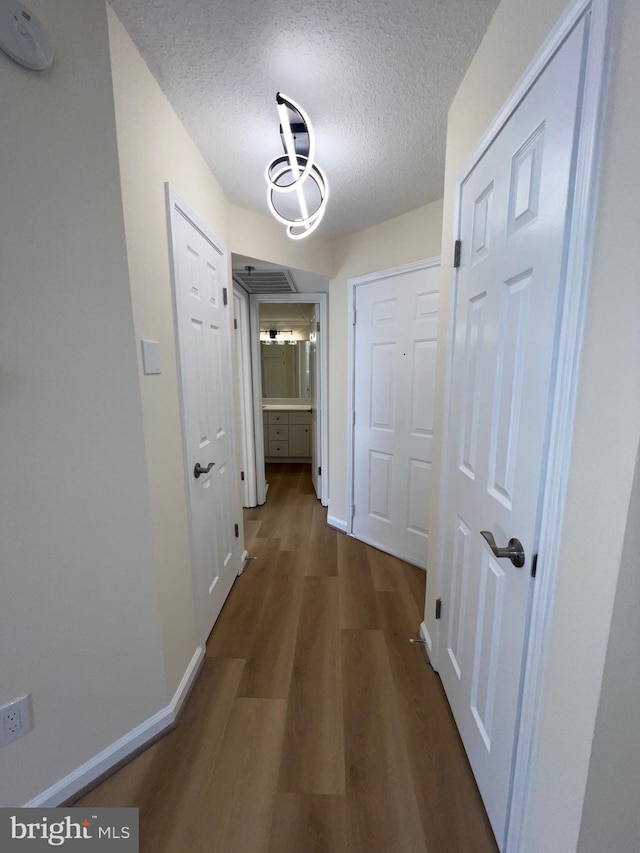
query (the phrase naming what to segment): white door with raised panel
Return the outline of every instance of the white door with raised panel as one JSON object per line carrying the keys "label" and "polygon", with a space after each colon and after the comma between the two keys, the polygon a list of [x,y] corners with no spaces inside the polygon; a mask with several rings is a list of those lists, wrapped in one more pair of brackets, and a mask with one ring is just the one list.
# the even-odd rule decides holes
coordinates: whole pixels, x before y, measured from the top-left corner
{"label": "white door with raised panel", "polygon": [[228,311],[223,292],[227,279],[227,258],[224,249],[198,229],[173,202],[171,210],[172,237],[183,403],[183,424],[192,533],[192,545],[198,614],[202,641],[207,639],[241,566],[241,545],[234,526],[242,519],[237,490],[232,423],[231,356]]}
{"label": "white door with raised panel", "polygon": [[[462,184],[460,200],[461,260],[453,290],[454,307],[447,438],[448,450],[443,472],[446,481],[445,538],[441,634],[444,638],[439,663],[440,674],[499,845],[503,849],[510,791],[532,578],[533,561],[536,549],[558,323],[562,302],[565,245],[582,76],[584,22],[579,24]],[[510,540],[518,539],[526,557],[519,568],[510,558],[494,553],[483,533],[493,535],[497,548],[506,548]]]}
{"label": "white door with raised panel", "polygon": [[440,267],[436,260],[370,276],[354,282],[355,329],[354,342],[353,507],[352,532],[359,539],[421,567],[426,568],[429,527],[429,512],[433,435],[433,410]]}

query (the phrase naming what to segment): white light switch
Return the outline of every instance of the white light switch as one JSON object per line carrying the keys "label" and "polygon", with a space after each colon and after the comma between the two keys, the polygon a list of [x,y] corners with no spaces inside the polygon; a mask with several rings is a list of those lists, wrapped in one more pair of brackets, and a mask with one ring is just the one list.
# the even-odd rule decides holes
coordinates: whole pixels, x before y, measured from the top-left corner
{"label": "white light switch", "polygon": [[162,373],[159,342],[146,340],[141,340],[143,365],[143,371],[145,375],[158,374]]}

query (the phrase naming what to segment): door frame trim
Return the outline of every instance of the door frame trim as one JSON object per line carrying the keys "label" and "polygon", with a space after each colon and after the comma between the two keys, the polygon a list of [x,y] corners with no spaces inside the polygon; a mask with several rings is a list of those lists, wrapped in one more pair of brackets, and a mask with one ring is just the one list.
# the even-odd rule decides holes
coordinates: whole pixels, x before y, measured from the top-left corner
{"label": "door frame trim", "polygon": [[[590,277],[592,236],[594,232],[606,85],[606,66],[610,0],[572,0],[554,26],[508,98],[456,178],[452,224],[452,245],[460,236],[462,186],[467,177],[557,52],[568,35],[583,17],[591,13],[589,29],[573,197],[566,241],[566,271],[558,343],[557,371],[551,401],[551,420],[545,473],[541,487],[543,496],[538,551],[538,573],[533,588],[512,773],[512,787],[508,806],[505,850],[515,853],[522,849],[530,795],[531,779],[535,753],[559,556],[571,450],[588,286]],[[441,429],[441,469],[439,507],[447,506],[447,480],[444,474],[448,451],[447,428],[450,414],[453,347],[452,334],[455,300],[450,297],[447,324],[444,401]],[[445,523],[444,513],[439,511],[435,596],[443,596]],[[438,622],[430,638],[424,622],[421,628],[432,645],[431,659],[435,669],[446,650]],[[455,295],[457,272],[452,269],[449,281],[450,293]]]}
{"label": "door frame trim", "polygon": [[348,340],[347,371],[348,426],[347,435],[347,505],[346,532],[353,537],[353,513],[355,486],[354,420],[355,412],[355,366],[356,302],[358,288],[403,274],[432,268],[440,265],[440,255],[355,277],[348,279],[348,296],[347,300],[349,331]]}
{"label": "door frame trim", "polygon": [[[190,561],[198,643],[205,649],[209,631],[203,620],[203,616],[198,598],[199,582],[194,555],[194,529],[190,485],[191,475],[187,442],[184,371],[185,367],[181,342],[181,307],[178,295],[178,264],[175,249],[175,235],[177,217],[182,216],[209,242],[222,259],[227,289],[231,290],[231,279],[229,265],[229,254],[225,245],[203,222],[175,191],[169,182],[165,182],[165,197],[167,221],[167,230],[173,313],[174,339],[178,382],[185,497],[189,527]],[[236,506],[231,505],[232,515],[236,513],[239,519],[241,536],[238,575],[242,570],[245,552],[242,513],[237,485],[238,472],[235,433],[235,413],[232,405],[231,432],[231,463],[234,467],[233,476],[236,487]],[[229,310],[227,345],[231,344],[231,334],[229,326],[233,312]],[[230,364],[232,355],[229,351]]]}
{"label": "door frame trim", "polygon": [[254,430],[255,444],[256,494],[258,505],[266,501],[266,493],[264,471],[265,466],[262,397],[262,385],[260,365],[259,314],[259,305],[266,303],[318,304],[320,329],[318,340],[320,356],[317,362],[318,380],[317,385],[320,401],[318,422],[320,426],[320,457],[319,464],[324,470],[321,476],[320,499],[323,506],[328,506],[328,328],[328,293],[296,293],[249,294],[250,316],[250,329],[252,364]]}
{"label": "door frame trim", "polygon": [[249,315],[249,295],[245,290],[234,283],[233,288],[233,294],[240,302],[239,316],[233,315],[239,326],[234,331],[241,337],[237,344],[240,354],[240,360],[237,364],[238,373],[236,380],[239,385],[239,392],[242,411],[237,413],[239,417],[239,437],[244,468],[247,507],[256,507],[256,484],[255,441],[253,422],[253,387],[251,371],[251,342]]}

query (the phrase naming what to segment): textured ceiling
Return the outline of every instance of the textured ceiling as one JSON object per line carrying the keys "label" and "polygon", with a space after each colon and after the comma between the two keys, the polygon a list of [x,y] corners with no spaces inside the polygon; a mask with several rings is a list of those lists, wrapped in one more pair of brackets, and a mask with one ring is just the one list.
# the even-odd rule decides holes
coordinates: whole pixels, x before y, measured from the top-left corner
{"label": "textured ceiling", "polygon": [[328,208],[317,234],[332,237],[360,230],[442,197],[443,187],[446,116],[451,101],[499,0],[258,0],[111,0],[113,7],[143,55],[149,67],[233,203],[267,214],[265,164],[282,151],[274,95],[279,90],[302,104],[313,123],[317,142],[317,159],[331,185]]}

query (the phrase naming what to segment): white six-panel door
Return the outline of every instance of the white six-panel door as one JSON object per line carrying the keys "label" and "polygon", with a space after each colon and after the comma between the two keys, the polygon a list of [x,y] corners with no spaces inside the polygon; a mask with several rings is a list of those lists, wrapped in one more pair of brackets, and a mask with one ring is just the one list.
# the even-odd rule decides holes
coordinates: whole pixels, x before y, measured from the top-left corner
{"label": "white six-panel door", "polygon": [[[174,206],[172,213],[172,236],[179,335],[185,441],[192,530],[192,543],[198,615],[203,641],[208,636],[241,567],[241,545],[234,526],[242,520],[238,499],[232,428],[231,358],[228,311],[222,294],[227,281],[227,260],[224,250],[206,236]],[[196,478],[196,464],[205,470]]]}
{"label": "white six-panel door", "polygon": [[390,272],[380,273],[378,278],[355,284],[354,393],[353,457],[354,463],[352,534],[358,538],[421,567],[426,567],[429,526],[429,503],[433,434],[433,409],[440,267],[438,260]]}
{"label": "white six-panel door", "polygon": [[[567,224],[575,149],[585,33],[583,21],[563,46],[462,185],[460,216],[461,262],[455,282],[450,391],[445,468],[447,494],[442,613],[444,642],[438,668],[499,845],[504,844],[532,579],[533,560],[536,550],[559,314],[561,310]],[[526,558],[522,568],[494,555],[480,531],[490,531],[501,548],[514,536],[522,542]]]}

